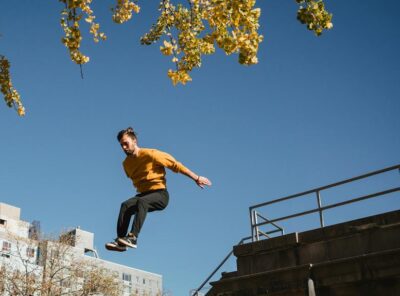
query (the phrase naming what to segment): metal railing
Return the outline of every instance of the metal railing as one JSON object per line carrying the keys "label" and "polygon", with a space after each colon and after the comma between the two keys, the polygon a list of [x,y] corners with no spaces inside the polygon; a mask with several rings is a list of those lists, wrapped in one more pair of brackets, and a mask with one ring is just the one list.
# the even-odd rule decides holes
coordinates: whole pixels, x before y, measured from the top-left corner
{"label": "metal railing", "polygon": [[[340,202],[332,204],[326,206],[322,206],[322,201],[321,192],[328,189],[377,175],[387,172],[396,170],[400,170],[400,165],[396,165],[355,177],[328,185],[320,187],[314,189],[280,198],[270,201],[251,206],[249,209],[251,228],[251,238],[253,242],[260,240],[260,235],[269,238],[268,233],[280,231],[282,235],[284,233],[283,229],[276,225],[276,222],[315,213],[319,213],[320,224],[321,228],[325,226],[323,212],[330,209],[373,198],[395,192],[400,191],[400,187],[395,187],[382,191],[366,195]],[[313,209],[277,218],[273,219],[267,219],[257,212],[256,209],[281,202],[303,197],[310,194],[314,194],[316,199],[317,207]],[[272,225],[277,229],[272,232],[264,232],[260,230],[260,226]],[[263,222],[258,222],[258,218],[262,218]]]}

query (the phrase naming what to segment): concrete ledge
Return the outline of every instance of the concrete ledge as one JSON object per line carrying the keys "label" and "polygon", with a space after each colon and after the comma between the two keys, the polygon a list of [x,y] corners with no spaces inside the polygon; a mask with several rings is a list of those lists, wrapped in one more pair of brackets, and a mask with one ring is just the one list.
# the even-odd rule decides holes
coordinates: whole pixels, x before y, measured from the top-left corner
{"label": "concrete ledge", "polygon": [[267,251],[259,250],[253,250],[253,253],[237,256],[237,269],[239,275],[243,275],[272,270],[303,265],[311,263],[316,263],[327,262],[342,258],[347,258],[393,249],[400,248],[400,224],[393,224],[380,228],[366,228],[365,230],[356,232],[342,237],[338,237],[312,243],[304,244],[291,244],[285,247],[281,247],[278,249],[268,249]]}
{"label": "concrete ledge", "polygon": [[359,219],[341,223],[303,232],[299,233],[299,243],[309,243],[317,241],[326,240],[332,238],[346,235],[351,234],[373,228],[378,228],[383,227],[389,225],[400,223],[400,209],[395,211],[389,212],[377,215]]}
{"label": "concrete ledge", "polygon": [[301,265],[312,263],[316,263],[365,254],[388,250],[389,249],[400,248],[400,211],[396,211],[339,224],[324,228],[313,230],[298,234],[296,233],[238,246],[234,246],[234,253],[237,258],[237,268],[239,276],[259,272]]}
{"label": "concrete ledge", "polygon": [[239,256],[257,253],[258,252],[263,252],[273,250],[277,250],[281,248],[287,248],[294,245],[298,243],[298,232],[281,236],[263,240],[257,242],[244,244],[236,246],[234,246],[233,250],[235,256]]}
{"label": "concrete ledge", "polygon": [[256,242],[252,242],[233,247],[235,257],[237,256],[252,254],[258,251],[266,251],[297,244],[298,243],[309,243],[324,240],[349,234],[351,234],[371,228],[380,227],[387,225],[400,223],[400,210],[390,212],[337,224],[299,233],[293,233]]}

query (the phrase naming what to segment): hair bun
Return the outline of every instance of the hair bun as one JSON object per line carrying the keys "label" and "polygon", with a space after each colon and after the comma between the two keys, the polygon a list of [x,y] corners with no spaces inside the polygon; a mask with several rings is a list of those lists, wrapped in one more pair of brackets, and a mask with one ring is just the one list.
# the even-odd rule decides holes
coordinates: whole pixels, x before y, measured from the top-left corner
{"label": "hair bun", "polygon": [[137,137],[135,132],[132,127],[129,127],[125,129],[120,131],[117,136],[118,141],[122,140],[121,139],[125,134],[130,136],[131,138],[136,139]]}

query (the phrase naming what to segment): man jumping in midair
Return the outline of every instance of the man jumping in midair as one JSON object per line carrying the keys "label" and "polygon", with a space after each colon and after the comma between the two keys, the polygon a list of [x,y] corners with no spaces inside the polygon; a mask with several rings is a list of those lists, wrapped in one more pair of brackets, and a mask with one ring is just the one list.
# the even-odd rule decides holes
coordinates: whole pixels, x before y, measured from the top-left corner
{"label": "man jumping in midair", "polygon": [[[123,162],[123,166],[126,174],[132,181],[137,190],[138,194],[122,203],[121,206],[117,223],[117,237],[114,242],[106,243],[106,249],[116,251],[125,251],[127,247],[136,248],[139,234],[148,212],[164,210],[168,204],[169,198],[169,194],[166,187],[166,181],[165,176],[166,174],[165,167],[177,173],[181,173],[193,179],[199,187],[211,186],[211,182],[205,177],[196,174],[177,161],[169,154],[155,149],[141,148],[138,146],[136,133],[130,126],[128,128],[119,132],[117,138],[123,150],[127,156]],[[130,221],[134,214],[134,218],[131,230],[128,234]]]}

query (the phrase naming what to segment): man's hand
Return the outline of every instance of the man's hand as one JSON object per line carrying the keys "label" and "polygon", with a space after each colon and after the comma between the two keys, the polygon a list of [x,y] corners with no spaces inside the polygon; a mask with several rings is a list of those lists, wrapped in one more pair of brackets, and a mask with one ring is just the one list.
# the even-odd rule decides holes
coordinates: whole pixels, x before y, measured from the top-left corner
{"label": "man's hand", "polygon": [[212,184],[210,180],[208,178],[198,175],[190,170],[191,169],[186,168],[186,170],[182,172],[182,173],[190,178],[195,181],[197,185],[203,189],[206,186],[211,186]]}
{"label": "man's hand", "polygon": [[198,176],[198,177],[195,181],[198,186],[202,188],[204,188],[206,186],[210,186],[212,185],[211,181],[207,178],[202,176]]}

